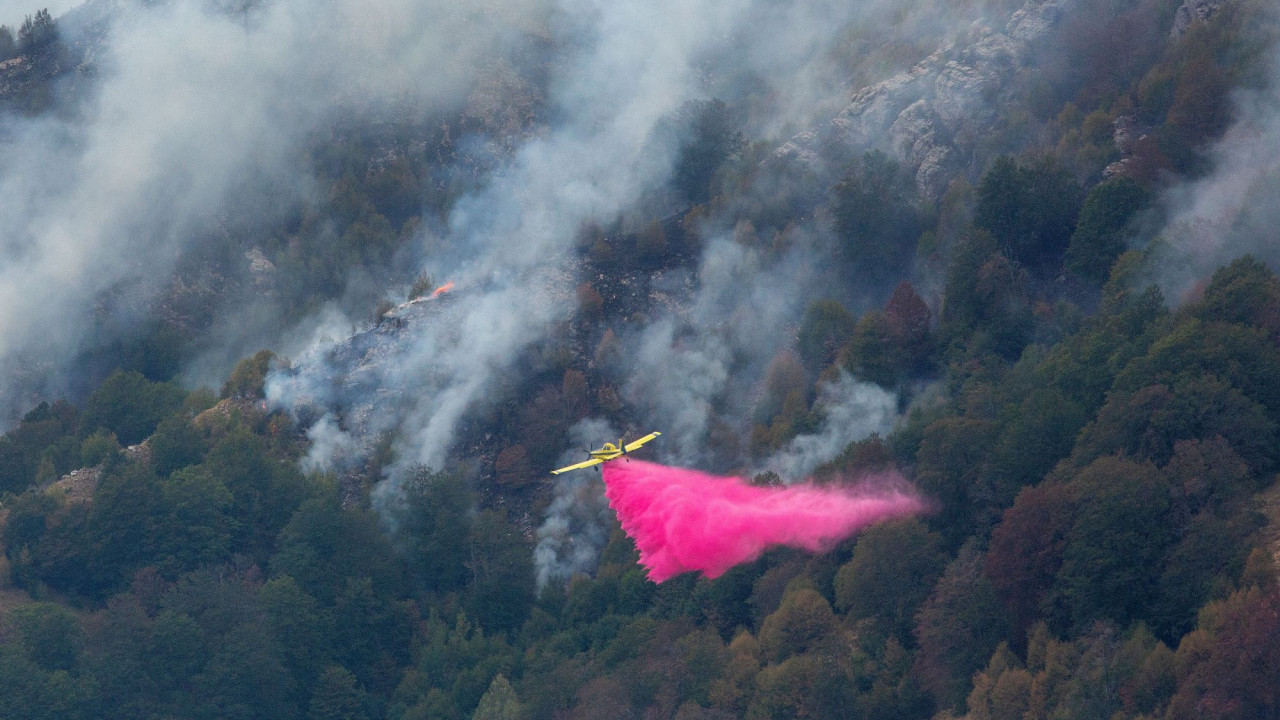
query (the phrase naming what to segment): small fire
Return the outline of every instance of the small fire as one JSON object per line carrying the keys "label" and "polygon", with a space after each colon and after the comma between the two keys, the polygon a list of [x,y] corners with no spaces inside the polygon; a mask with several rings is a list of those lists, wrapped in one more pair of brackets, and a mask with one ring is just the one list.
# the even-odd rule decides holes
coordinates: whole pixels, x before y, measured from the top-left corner
{"label": "small fire", "polygon": [[452,290],[455,284],[451,281],[435,289],[432,293],[431,297],[436,298]]}

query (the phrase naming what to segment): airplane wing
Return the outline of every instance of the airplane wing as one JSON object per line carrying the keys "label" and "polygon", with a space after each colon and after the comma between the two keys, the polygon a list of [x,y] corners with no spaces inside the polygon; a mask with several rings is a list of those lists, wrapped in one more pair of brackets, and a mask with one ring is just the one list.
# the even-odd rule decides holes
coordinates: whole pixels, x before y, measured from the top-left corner
{"label": "airplane wing", "polygon": [[556,475],[570,471],[589,467],[603,463],[603,460],[594,458],[589,460],[551,471],[551,474]]}
{"label": "airplane wing", "polygon": [[625,451],[630,452],[661,435],[661,432],[653,432],[649,434],[625,445]]}

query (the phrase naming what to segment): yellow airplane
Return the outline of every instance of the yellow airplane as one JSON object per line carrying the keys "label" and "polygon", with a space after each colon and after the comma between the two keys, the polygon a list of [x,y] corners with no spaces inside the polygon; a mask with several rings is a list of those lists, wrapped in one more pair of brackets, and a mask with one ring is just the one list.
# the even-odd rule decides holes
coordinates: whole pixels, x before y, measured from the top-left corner
{"label": "yellow airplane", "polygon": [[661,432],[654,432],[624,445],[621,439],[615,444],[606,442],[600,449],[587,451],[591,459],[552,471],[551,474],[556,475],[570,471],[598,465],[631,452],[661,435]]}

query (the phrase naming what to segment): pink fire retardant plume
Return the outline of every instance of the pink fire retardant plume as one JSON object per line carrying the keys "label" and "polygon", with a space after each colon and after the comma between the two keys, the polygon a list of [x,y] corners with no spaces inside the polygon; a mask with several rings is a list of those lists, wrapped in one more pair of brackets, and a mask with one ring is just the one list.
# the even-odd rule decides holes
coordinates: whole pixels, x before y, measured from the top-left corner
{"label": "pink fire retardant plume", "polygon": [[860,529],[883,520],[915,514],[924,508],[919,499],[898,491],[862,492],[800,486],[769,488],[751,486],[739,478],[722,477],[625,458],[606,463],[603,468],[606,495],[623,528],[635,542],[650,579],[659,583],[686,571],[702,571],[709,578],[718,577],[734,565],[753,560],[770,546],[785,545],[816,552],[824,550]]}

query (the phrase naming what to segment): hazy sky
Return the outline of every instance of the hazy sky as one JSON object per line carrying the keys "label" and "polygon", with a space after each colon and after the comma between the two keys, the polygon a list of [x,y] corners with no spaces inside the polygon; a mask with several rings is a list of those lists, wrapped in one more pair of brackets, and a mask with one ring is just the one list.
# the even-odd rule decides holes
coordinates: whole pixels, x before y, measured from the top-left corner
{"label": "hazy sky", "polygon": [[0,0],[0,23],[16,29],[27,15],[33,15],[38,10],[47,8],[55,18],[72,8],[82,4],[84,0]]}

